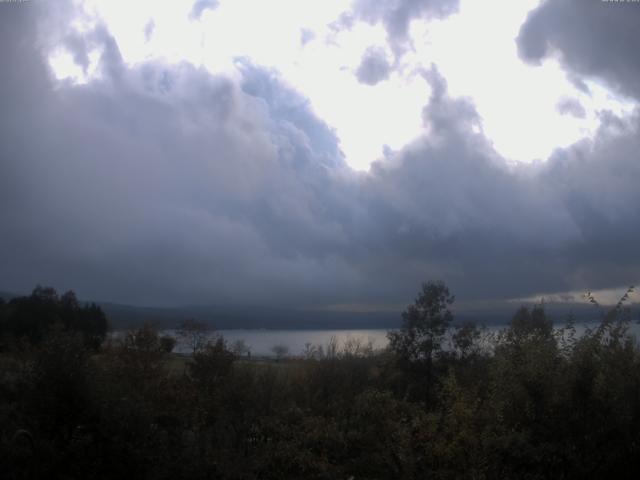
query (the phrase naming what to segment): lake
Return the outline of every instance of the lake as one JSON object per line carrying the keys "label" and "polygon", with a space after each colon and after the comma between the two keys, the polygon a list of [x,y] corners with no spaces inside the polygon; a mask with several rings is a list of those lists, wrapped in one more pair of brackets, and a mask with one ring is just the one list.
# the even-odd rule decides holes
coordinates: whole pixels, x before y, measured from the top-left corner
{"label": "lake", "polygon": [[[222,335],[230,348],[237,340],[243,340],[250,349],[253,356],[273,357],[272,348],[277,345],[285,346],[288,350],[287,356],[301,356],[306,344],[326,346],[334,337],[339,347],[349,340],[359,340],[365,343],[370,341],[375,349],[380,349],[386,347],[388,343],[387,336],[388,329],[357,329],[307,330],[232,329],[212,331],[211,338],[215,335]],[[170,335],[180,340],[174,350],[177,353],[191,353],[189,347],[182,342],[174,330],[163,330],[161,334]],[[597,325],[594,321],[587,323],[579,323],[575,324],[577,336],[581,335],[587,327],[593,328]],[[639,337],[640,327],[635,321],[629,325],[629,331]],[[505,325],[491,325],[486,327],[487,333],[495,332],[506,327]]]}
{"label": "lake", "polygon": [[[307,343],[326,346],[334,336],[340,347],[350,339],[357,339],[363,342],[372,342],[374,348],[384,348],[387,344],[386,329],[346,330],[274,330],[260,329],[256,330],[240,329],[216,330],[212,335],[218,334],[223,336],[229,346],[238,340],[243,340],[250,349],[253,356],[275,356],[271,349],[277,345],[282,345],[288,348],[288,355],[295,356],[301,355]],[[178,353],[190,353],[188,345],[179,342],[174,351]],[[160,334],[173,336],[179,339],[174,330],[164,330]]]}
{"label": "lake", "polygon": [[[272,348],[278,344],[287,348],[286,356],[302,356],[305,349],[306,344],[319,345],[325,348],[334,337],[340,349],[348,340],[358,340],[365,344],[371,342],[374,349],[384,349],[388,343],[387,336],[388,329],[298,329],[279,330],[275,329],[223,329],[214,331],[209,334],[210,340],[215,340],[215,335],[222,335],[230,349],[237,340],[243,340],[253,356],[262,357],[271,357],[275,356]],[[162,330],[159,334],[171,336],[179,340],[173,352],[186,354],[191,353],[190,348],[180,337],[175,330]],[[598,326],[596,322],[575,323],[576,335],[581,336],[587,328],[594,328]],[[636,338],[640,338],[640,326],[638,322],[629,322],[629,333],[633,334]],[[485,333],[490,334],[505,328],[507,325],[490,325],[485,327]],[[113,331],[110,335],[117,337],[124,334],[124,331]],[[448,348],[449,339],[447,339],[443,348]],[[563,324],[557,324],[555,328],[560,328]]]}

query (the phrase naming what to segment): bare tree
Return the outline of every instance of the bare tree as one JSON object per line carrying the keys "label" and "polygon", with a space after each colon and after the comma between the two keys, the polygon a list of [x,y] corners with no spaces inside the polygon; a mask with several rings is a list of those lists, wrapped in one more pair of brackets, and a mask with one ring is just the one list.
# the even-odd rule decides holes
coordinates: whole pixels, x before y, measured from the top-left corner
{"label": "bare tree", "polygon": [[244,355],[250,356],[251,349],[246,343],[244,339],[238,339],[232,344],[231,349],[232,352],[239,357],[246,356]]}
{"label": "bare tree", "polygon": [[194,354],[204,348],[210,333],[210,327],[206,324],[193,319],[189,319],[180,322],[177,330],[177,334],[192,351]]}
{"label": "bare tree", "polygon": [[287,356],[289,352],[289,348],[285,345],[281,344],[277,344],[272,347],[271,350],[274,354],[276,358],[278,361]]}
{"label": "bare tree", "polygon": [[324,356],[324,349],[322,345],[317,345],[307,342],[302,352],[303,357],[308,360],[321,360]]}

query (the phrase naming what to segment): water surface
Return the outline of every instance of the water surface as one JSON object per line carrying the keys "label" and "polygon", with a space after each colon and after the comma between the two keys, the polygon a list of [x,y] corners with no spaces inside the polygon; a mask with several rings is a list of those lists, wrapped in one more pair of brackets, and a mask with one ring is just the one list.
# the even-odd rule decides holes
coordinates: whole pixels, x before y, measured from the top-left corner
{"label": "water surface", "polygon": [[[388,346],[387,329],[354,329],[310,330],[302,329],[298,330],[290,329],[286,330],[256,329],[228,329],[211,332],[207,337],[213,341],[217,335],[222,335],[230,349],[237,340],[243,340],[251,352],[251,356],[266,357],[276,356],[272,350],[274,346],[286,346],[286,356],[302,356],[307,344],[323,346],[325,348],[334,338],[340,348],[349,340],[358,340],[364,344],[370,342],[374,349],[381,349]],[[177,353],[191,353],[190,347],[178,336],[175,330],[164,330],[160,334],[174,336],[179,341],[174,350]],[[577,337],[581,336],[587,328],[595,328],[598,323],[591,322],[587,323],[576,323],[575,328]],[[506,327],[505,325],[492,325],[486,327],[485,334],[495,334]],[[635,321],[629,324],[629,332],[639,338],[640,326]],[[449,340],[445,340],[445,349]],[[557,329],[563,325],[556,325]]]}
{"label": "water surface", "polygon": [[[341,330],[302,330],[228,329],[226,330],[218,330],[211,334],[212,339],[215,334],[222,335],[231,348],[237,340],[243,340],[250,349],[253,356],[274,356],[272,348],[277,345],[282,345],[288,349],[288,355],[295,356],[302,355],[306,344],[326,346],[334,337],[340,347],[347,341],[356,339],[365,342],[372,342],[374,348],[384,348],[388,342],[386,337],[387,329]],[[178,353],[189,353],[189,347],[180,340],[174,351]],[[174,336],[179,339],[174,330],[166,330],[161,333]]]}

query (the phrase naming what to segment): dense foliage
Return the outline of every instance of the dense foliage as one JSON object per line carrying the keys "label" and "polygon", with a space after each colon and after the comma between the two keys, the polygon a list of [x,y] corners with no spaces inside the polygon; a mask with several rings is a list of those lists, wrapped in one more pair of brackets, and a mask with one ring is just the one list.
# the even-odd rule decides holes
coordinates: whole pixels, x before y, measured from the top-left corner
{"label": "dense foliage", "polygon": [[23,340],[33,344],[37,344],[44,340],[53,329],[61,329],[65,331],[79,333],[82,337],[86,345],[97,349],[105,338],[108,327],[106,316],[100,307],[92,303],[87,305],[81,305],[78,301],[74,292],[69,291],[60,296],[53,288],[37,286],[29,296],[13,298],[7,303],[0,299],[0,339],[5,343],[13,343],[17,340]]}
{"label": "dense foliage", "polygon": [[555,330],[543,307],[518,309],[510,325],[493,336],[471,325],[455,325],[448,307],[453,299],[443,284],[425,284],[415,304],[406,309],[402,329],[390,335],[390,348],[379,352],[356,340],[343,345],[307,346],[304,358],[275,361],[243,360],[229,350],[223,338],[197,349],[193,356],[183,357],[167,353],[170,348],[149,325],[103,344],[99,352],[92,351],[77,330],[50,327],[37,344],[20,342],[0,356],[0,478],[168,478],[278,479],[571,478],[637,478],[640,473],[640,348],[629,331],[630,317],[621,306],[607,313],[598,326],[578,335],[573,324]]}

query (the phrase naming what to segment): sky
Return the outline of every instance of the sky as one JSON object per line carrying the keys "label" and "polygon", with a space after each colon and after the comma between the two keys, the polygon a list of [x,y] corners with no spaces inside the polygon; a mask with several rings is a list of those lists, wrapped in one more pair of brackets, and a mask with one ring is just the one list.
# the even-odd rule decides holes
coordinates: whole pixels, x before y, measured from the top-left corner
{"label": "sky", "polygon": [[444,280],[459,299],[579,298],[585,290],[615,292],[639,281],[640,81],[640,2],[589,0],[483,0],[198,0],[194,1],[28,0],[0,4],[0,291],[28,292],[37,283],[73,290],[82,298],[152,306],[240,304],[377,310],[407,303],[425,280]]}

